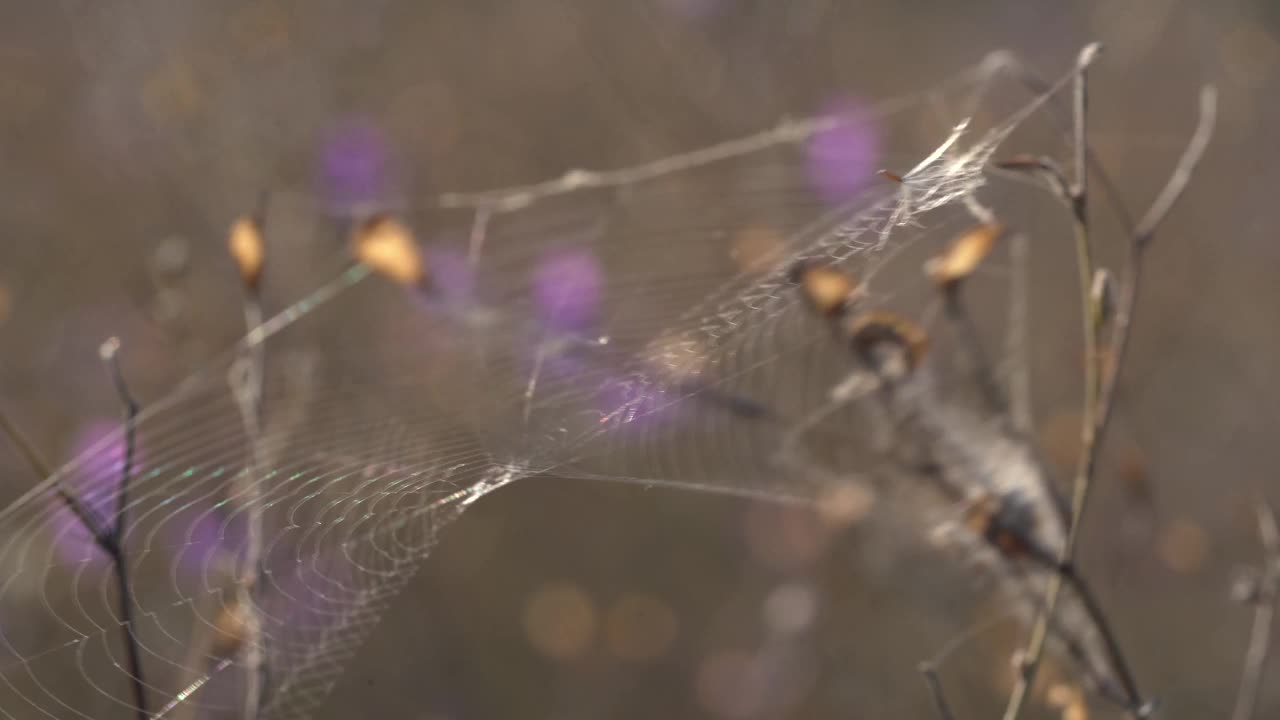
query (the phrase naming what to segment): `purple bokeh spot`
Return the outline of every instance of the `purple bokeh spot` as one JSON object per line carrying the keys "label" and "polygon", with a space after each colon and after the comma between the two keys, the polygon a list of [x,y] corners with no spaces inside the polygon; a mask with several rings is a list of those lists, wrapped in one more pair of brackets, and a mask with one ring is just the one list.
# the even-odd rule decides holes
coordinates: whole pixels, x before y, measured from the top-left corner
{"label": "purple bokeh spot", "polygon": [[580,249],[569,249],[545,257],[535,270],[533,291],[541,318],[546,325],[555,330],[572,331],[583,330],[598,317],[603,290],[603,272],[599,262],[591,251]]}
{"label": "purple bokeh spot", "polygon": [[[76,433],[72,448],[76,463],[65,480],[68,489],[105,529],[112,528],[126,445],[121,421],[100,419],[91,422]],[[51,521],[56,553],[61,561],[71,564],[86,563],[95,566],[105,566],[110,560],[96,545],[92,534],[72,511],[56,496],[50,500],[57,504]],[[135,446],[134,461],[135,470],[142,465],[142,454]]]}
{"label": "purple bokeh spot", "polygon": [[[176,578],[189,582],[200,581],[216,585],[221,580],[218,563],[220,554],[227,551],[228,542],[224,535],[224,522],[219,514],[212,512],[202,512],[195,515],[188,513],[177,515],[166,521],[177,544],[173,552]],[[231,560],[227,559],[227,569],[231,567]]]}
{"label": "purple bokeh spot", "polygon": [[836,125],[814,135],[806,148],[809,179],[819,195],[828,204],[837,205],[847,202],[868,186],[874,178],[878,160],[878,134],[871,119],[858,102],[846,99],[833,103],[826,108],[826,114],[840,119]]}
{"label": "purple bokeh spot", "polygon": [[468,259],[466,253],[458,249],[449,247],[429,247],[424,252],[426,264],[430,271],[430,277],[433,288],[451,304],[465,305],[470,303],[474,298],[476,279],[475,269]]}
{"label": "purple bokeh spot", "polygon": [[330,210],[341,213],[348,213],[386,203],[389,190],[389,158],[385,139],[380,130],[370,122],[359,119],[350,119],[341,123],[331,131],[323,146],[321,163],[323,191]]}

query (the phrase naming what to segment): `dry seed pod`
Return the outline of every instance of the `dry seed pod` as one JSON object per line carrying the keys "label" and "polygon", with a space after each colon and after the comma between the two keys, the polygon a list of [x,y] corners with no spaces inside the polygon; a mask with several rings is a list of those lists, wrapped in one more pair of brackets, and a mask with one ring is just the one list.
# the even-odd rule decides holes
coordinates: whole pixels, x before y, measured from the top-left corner
{"label": "dry seed pod", "polygon": [[227,243],[229,252],[237,266],[245,286],[252,290],[256,290],[261,274],[265,258],[265,249],[259,223],[251,217],[245,216],[234,221],[229,230]]}
{"label": "dry seed pod", "polygon": [[979,225],[966,231],[953,241],[944,253],[929,260],[925,266],[925,271],[934,282],[940,286],[950,285],[967,278],[990,253],[995,243],[1003,233],[1003,227],[997,224],[989,223]]}
{"label": "dry seed pod", "polygon": [[805,298],[816,311],[825,316],[836,317],[845,313],[863,296],[863,290],[853,277],[833,267],[822,265],[801,265],[792,270],[792,280],[800,285]]}
{"label": "dry seed pod", "polygon": [[883,342],[891,342],[905,349],[909,370],[914,370],[919,367],[928,349],[928,338],[924,330],[913,322],[901,316],[886,310],[872,310],[860,314],[851,319],[847,325],[846,330],[855,349],[864,354],[868,353],[876,345]]}
{"label": "dry seed pod", "polygon": [[424,263],[418,247],[409,228],[396,219],[388,216],[379,215],[370,218],[362,223],[353,233],[353,248],[356,259],[373,269],[404,285],[413,286],[421,284],[425,279]]}

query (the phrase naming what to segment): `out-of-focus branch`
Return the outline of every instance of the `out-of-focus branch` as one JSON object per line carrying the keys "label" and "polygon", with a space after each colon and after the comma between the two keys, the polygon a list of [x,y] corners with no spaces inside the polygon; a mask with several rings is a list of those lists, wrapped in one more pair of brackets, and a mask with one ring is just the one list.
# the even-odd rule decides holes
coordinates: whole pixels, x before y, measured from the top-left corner
{"label": "out-of-focus branch", "polygon": [[935,667],[932,662],[922,662],[918,667],[929,690],[939,720],[956,720],[947,700]]}
{"label": "out-of-focus branch", "polygon": [[100,354],[106,365],[119,398],[125,409],[124,426],[125,444],[113,531],[98,540],[98,544],[111,556],[117,581],[119,610],[121,614],[127,660],[137,715],[142,720],[149,716],[133,612],[133,599],[123,546],[127,525],[128,489],[132,477],[135,452],[136,422],[139,406],[129,390],[119,365],[118,356],[121,342],[113,336],[101,345]]}
{"label": "out-of-focus branch", "polygon": [[[83,503],[59,481],[55,481],[54,492],[59,499],[73,514],[91,536],[96,546],[109,557],[117,580],[117,589],[132,695],[139,720],[146,720],[149,716],[140,656],[133,616],[133,599],[123,545],[127,527],[128,487],[132,476],[135,442],[135,423],[139,408],[128,389],[118,363],[119,339],[112,337],[100,346],[100,354],[110,374],[114,386],[125,408],[125,447],[114,522],[109,528]],[[10,439],[36,475],[43,480],[52,476],[52,468],[9,416],[0,410],[0,428]]]}
{"label": "out-of-focus branch", "polygon": [[[236,646],[232,649],[242,655],[245,676],[242,720],[253,720],[258,716],[262,689],[262,668],[264,656],[261,633],[261,620],[257,612],[254,591],[258,585],[263,541],[263,511],[258,484],[262,451],[263,390],[265,378],[265,343],[247,343],[232,365],[228,379],[242,419],[248,445],[246,465],[231,483],[230,494],[234,504],[243,511],[246,523],[245,553],[235,575],[235,598],[232,612],[237,623]],[[228,241],[229,249],[240,271],[244,292],[243,307],[247,333],[262,325],[263,319],[259,287],[265,252],[262,229],[265,212],[265,199],[256,216],[241,218],[233,224]]]}
{"label": "out-of-focus branch", "polygon": [[1280,596],[1280,530],[1272,507],[1264,500],[1260,500],[1257,508],[1259,536],[1264,553],[1262,570],[1252,599],[1255,607],[1254,619],[1232,720],[1250,720],[1254,715],[1261,686],[1261,679],[1270,654],[1271,637],[1277,601]]}

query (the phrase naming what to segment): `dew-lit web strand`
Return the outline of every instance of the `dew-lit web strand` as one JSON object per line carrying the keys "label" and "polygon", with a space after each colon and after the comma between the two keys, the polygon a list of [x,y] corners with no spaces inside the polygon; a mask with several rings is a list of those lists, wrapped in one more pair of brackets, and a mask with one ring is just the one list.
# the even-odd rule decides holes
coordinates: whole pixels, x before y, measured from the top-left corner
{"label": "dew-lit web strand", "polygon": [[[315,309],[320,304],[334,297],[347,287],[356,283],[360,278],[347,278],[338,289],[330,291],[326,287],[310,299],[293,307],[249,334],[244,342],[260,343]],[[656,178],[658,175],[630,178],[620,175],[605,175],[606,180],[620,182],[639,182]],[[480,495],[463,489],[451,499],[458,501],[472,501]],[[665,172],[677,172],[685,168],[671,165]],[[8,513],[0,513],[0,519],[5,519]],[[111,494],[109,490],[103,492],[108,498]],[[579,183],[583,181],[579,176],[574,183]],[[847,240],[834,245],[847,244]],[[579,188],[570,188],[571,192]],[[103,447],[108,442],[104,440]]]}

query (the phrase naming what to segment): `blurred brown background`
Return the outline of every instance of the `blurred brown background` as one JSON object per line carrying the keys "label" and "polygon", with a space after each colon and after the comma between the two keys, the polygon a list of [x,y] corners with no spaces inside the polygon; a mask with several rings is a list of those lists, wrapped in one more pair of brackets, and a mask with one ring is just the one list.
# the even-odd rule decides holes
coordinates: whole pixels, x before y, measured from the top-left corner
{"label": "blurred brown background", "polygon": [[[479,189],[544,179],[574,167],[619,167],[747,133],[819,109],[834,96],[888,98],[934,83],[1002,47],[1055,74],[1090,39],[1108,48],[1093,77],[1094,145],[1137,213],[1162,183],[1193,124],[1195,94],[1204,81],[1219,85],[1223,113],[1205,165],[1154,251],[1126,386],[1083,563],[1112,612],[1144,689],[1163,698],[1168,718],[1224,717],[1232,701],[1251,613],[1227,598],[1234,570],[1258,559],[1250,503],[1259,490],[1276,499],[1277,363],[1280,249],[1275,236],[1280,74],[1280,12],[1272,2],[870,2],[710,0],[460,0],[456,2],[80,2],[0,3],[0,399],[50,457],[66,459],[86,425],[118,412],[95,351],[106,335],[122,336],[137,394],[152,399],[237,336],[240,319],[233,271],[222,253],[222,228],[266,187],[315,189],[316,147],[343,124],[373,122],[390,139],[392,183],[377,200],[404,208],[444,190]],[[914,666],[965,629],[995,614],[963,576],[916,550],[887,552],[874,528],[814,539],[804,512],[701,494],[540,477],[489,496],[457,521],[337,685],[320,718],[929,717],[928,699]],[[982,635],[942,672],[961,717],[991,717],[1008,688],[1007,653],[1020,636],[1007,624]],[[756,698],[748,660],[770,642],[769,609],[813,601],[815,618],[770,671],[775,692]],[[1148,525],[1131,528],[1118,508],[1133,477],[1145,478],[1155,499]],[[1069,435],[1072,392],[1041,388],[1046,437]],[[16,497],[33,483],[15,454],[0,448],[0,498]],[[771,557],[750,544],[760,528],[794,535],[799,557]],[[1259,718],[1280,713],[1280,661],[1270,670]]]}

